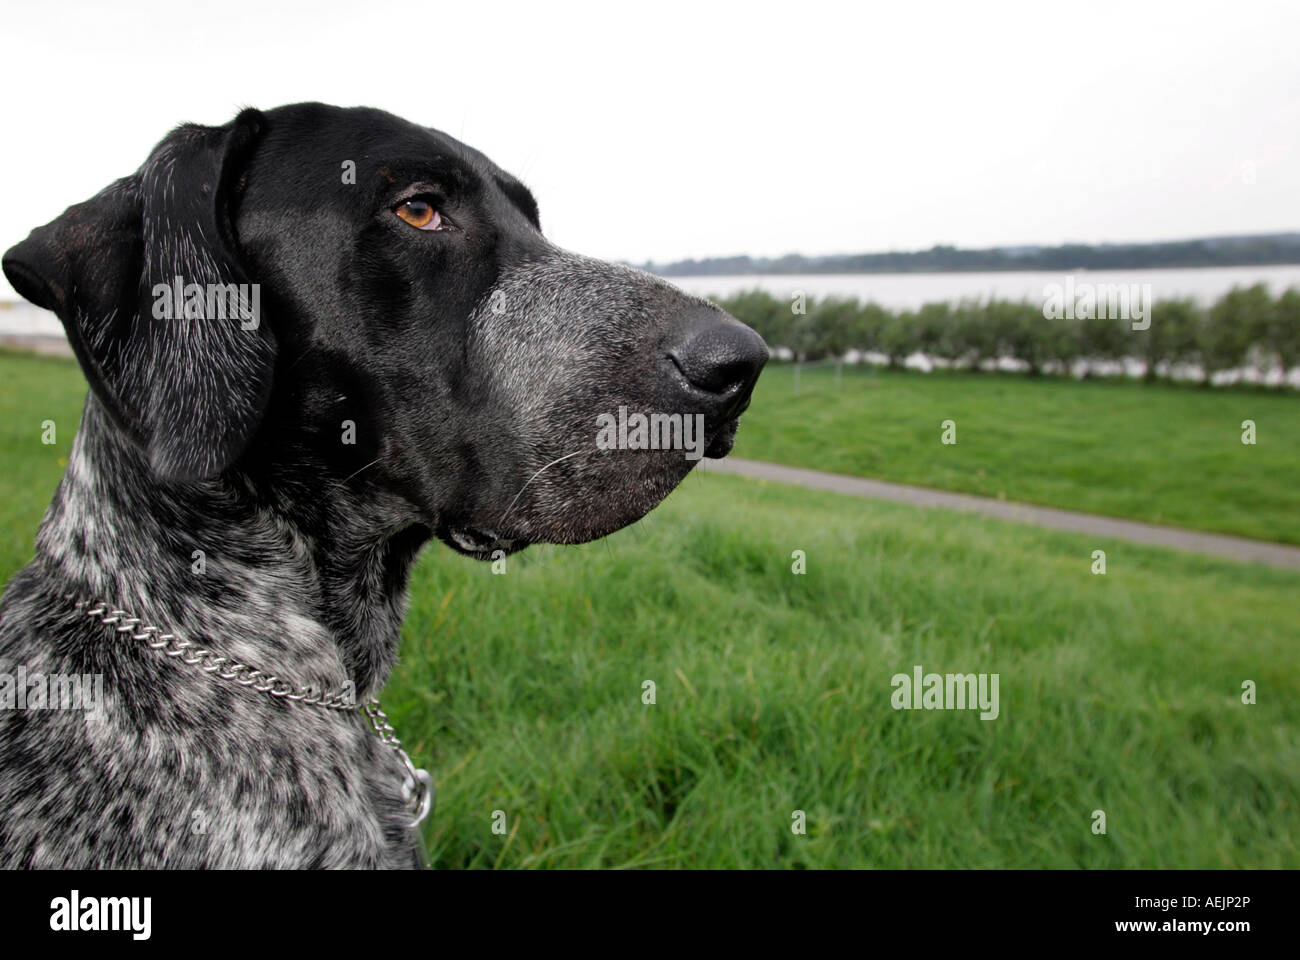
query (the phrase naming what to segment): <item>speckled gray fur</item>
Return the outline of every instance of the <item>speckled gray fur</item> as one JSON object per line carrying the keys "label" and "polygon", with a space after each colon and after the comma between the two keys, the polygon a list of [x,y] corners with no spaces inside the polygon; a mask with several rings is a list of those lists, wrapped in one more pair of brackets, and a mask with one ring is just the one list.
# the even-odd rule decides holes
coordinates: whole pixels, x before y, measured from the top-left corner
{"label": "speckled gray fur", "polygon": [[[181,127],[158,146],[141,170],[67,212],[4,255],[4,273],[25,297],[59,314],[92,388],[65,472],[36,538],[36,559],[9,582],[0,605],[0,673],[102,675],[103,698],[96,711],[0,709],[0,867],[403,868],[419,864],[397,760],[358,713],[324,710],[234,685],[148,648],[77,610],[71,597],[105,603],[215,653],[298,684],[331,691],[352,682],[359,703],[379,693],[396,663],[410,564],[431,537],[480,560],[538,542],[584,543],[640,519],[692,469],[679,450],[603,451],[595,448],[596,414],[624,406],[707,414],[712,456],[725,454],[766,352],[759,338],[717,309],[641,272],[564,253],[542,238],[535,203],[524,187],[473,149],[377,110],[302,104],[242,114],[224,128]],[[269,317],[252,331],[235,319],[154,318],[147,294],[177,276],[201,285],[260,281]],[[698,390],[665,352],[688,333],[732,325],[753,337],[735,385]],[[424,236],[392,215],[407,181],[456,186],[444,202],[459,228]],[[338,182],[338,158],[359,157],[357,185]],[[340,423],[355,422],[358,445],[339,444]]]}

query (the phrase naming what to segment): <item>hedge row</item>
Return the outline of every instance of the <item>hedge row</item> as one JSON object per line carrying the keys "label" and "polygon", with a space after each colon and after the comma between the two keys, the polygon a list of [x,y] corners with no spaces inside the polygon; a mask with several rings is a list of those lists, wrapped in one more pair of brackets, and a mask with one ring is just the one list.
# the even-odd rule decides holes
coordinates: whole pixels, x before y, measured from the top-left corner
{"label": "hedge row", "polygon": [[1010,357],[1023,362],[1032,376],[1048,367],[1069,370],[1077,363],[1134,359],[1145,362],[1147,379],[1155,379],[1180,363],[1199,366],[1207,383],[1216,372],[1251,366],[1289,371],[1300,361],[1300,292],[1291,289],[1274,299],[1263,284],[1244,289],[1235,288],[1206,309],[1189,300],[1160,300],[1150,305],[1146,330],[1134,330],[1134,321],[1096,317],[1047,319],[1044,304],[995,300],[928,304],[915,311],[891,311],[874,303],[834,297],[815,300],[780,299],[758,289],[715,300],[727,311],[756,329],[771,346],[788,348],[797,359],[812,360],[843,357],[850,349],[884,354],[891,366],[900,366],[908,355],[918,351],[956,366],[977,369],[986,362]]}

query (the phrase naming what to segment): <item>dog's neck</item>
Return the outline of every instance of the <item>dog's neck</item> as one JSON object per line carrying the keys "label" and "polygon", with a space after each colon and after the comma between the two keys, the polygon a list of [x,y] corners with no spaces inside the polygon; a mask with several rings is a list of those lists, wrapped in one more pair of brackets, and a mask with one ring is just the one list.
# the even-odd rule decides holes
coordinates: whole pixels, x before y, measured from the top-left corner
{"label": "dog's neck", "polygon": [[272,464],[261,477],[237,469],[197,483],[166,485],[154,478],[144,454],[123,437],[91,395],[60,486],[37,537],[38,560],[79,598],[110,603],[150,624],[292,682],[330,688],[351,680],[359,698],[378,694],[397,654],[410,565],[429,532],[376,497],[323,474],[320,463]]}

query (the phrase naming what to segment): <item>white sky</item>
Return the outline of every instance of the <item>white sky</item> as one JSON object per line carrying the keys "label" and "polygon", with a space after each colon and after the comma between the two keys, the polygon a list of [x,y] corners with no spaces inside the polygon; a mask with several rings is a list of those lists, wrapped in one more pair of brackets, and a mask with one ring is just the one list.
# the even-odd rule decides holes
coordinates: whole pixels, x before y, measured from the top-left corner
{"label": "white sky", "polygon": [[223,123],[243,105],[269,107],[306,99],[377,106],[460,137],[524,179],[539,196],[546,232],[560,245],[591,255],[640,261],[737,254],[827,253],[1039,242],[1143,240],[1300,229],[1300,1],[1283,2],[857,2],[560,4],[334,2],[313,3],[55,2],[0,0],[0,87],[5,91],[0,176],[0,248],[139,165],[153,144],[178,122]]}

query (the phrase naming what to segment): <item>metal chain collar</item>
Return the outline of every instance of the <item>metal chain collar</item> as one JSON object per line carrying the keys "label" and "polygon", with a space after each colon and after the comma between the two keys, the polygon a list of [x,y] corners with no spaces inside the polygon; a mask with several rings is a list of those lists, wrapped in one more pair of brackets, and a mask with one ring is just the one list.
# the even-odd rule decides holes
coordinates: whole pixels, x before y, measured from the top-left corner
{"label": "metal chain collar", "polygon": [[[219,655],[208,649],[168,633],[106,603],[78,599],[69,593],[65,598],[73,602],[76,609],[103,624],[111,626],[120,634],[127,634],[147,647],[221,678],[277,698],[330,710],[347,711],[358,710],[354,691],[350,684],[333,693],[320,693],[309,687],[299,687],[287,680]],[[416,828],[430,812],[434,798],[434,789],[428,772],[415,766],[403,748],[377,699],[373,699],[359,708],[368,721],[375,736],[395,752],[403,766],[403,797],[412,815],[409,827]]]}

